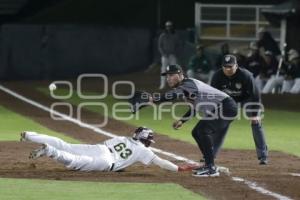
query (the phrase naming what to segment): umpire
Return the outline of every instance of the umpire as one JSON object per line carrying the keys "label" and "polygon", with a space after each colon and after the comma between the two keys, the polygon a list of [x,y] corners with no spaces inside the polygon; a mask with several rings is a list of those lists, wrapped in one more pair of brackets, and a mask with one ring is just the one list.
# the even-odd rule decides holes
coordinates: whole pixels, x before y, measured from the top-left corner
{"label": "umpire", "polygon": [[162,76],[166,76],[168,85],[174,89],[157,98],[157,97],[150,98],[150,102],[158,103],[172,100],[183,97],[185,101],[189,102],[190,108],[186,114],[180,119],[173,123],[173,128],[178,129],[188,120],[200,112],[204,114],[203,118],[198,122],[192,131],[192,135],[197,143],[199,148],[203,155],[205,160],[205,165],[196,170],[193,175],[198,177],[219,176],[219,173],[214,163],[214,141],[223,141],[223,140],[228,128],[235,117],[237,113],[237,107],[236,103],[229,95],[210,86],[198,80],[192,78],[188,78],[184,76],[182,68],[178,65],[170,65],[166,67],[166,72],[162,73]]}
{"label": "umpire", "polygon": [[[246,107],[246,112],[251,121],[251,126],[257,154],[259,164],[264,165],[268,164],[267,156],[268,158],[268,152],[265,138],[264,133],[262,126],[259,112],[261,99],[259,91],[255,83],[252,73],[245,69],[238,66],[236,57],[232,55],[225,55],[222,64],[222,68],[215,72],[212,79],[211,85],[216,88],[224,92],[233,98],[237,102],[243,106],[248,103],[253,104]],[[215,155],[223,142],[221,141],[217,143],[216,142],[214,147],[215,151]]]}

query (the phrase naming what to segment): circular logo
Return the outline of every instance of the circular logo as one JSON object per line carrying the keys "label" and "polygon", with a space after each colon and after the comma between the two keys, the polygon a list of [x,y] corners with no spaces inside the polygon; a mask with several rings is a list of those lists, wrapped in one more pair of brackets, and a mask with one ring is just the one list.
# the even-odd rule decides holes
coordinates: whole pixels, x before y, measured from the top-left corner
{"label": "circular logo", "polygon": [[226,56],[225,59],[226,62],[229,62],[230,61],[230,57],[228,56]]}
{"label": "circular logo", "polygon": [[235,85],[237,89],[241,89],[242,85],[241,83],[236,83]]}

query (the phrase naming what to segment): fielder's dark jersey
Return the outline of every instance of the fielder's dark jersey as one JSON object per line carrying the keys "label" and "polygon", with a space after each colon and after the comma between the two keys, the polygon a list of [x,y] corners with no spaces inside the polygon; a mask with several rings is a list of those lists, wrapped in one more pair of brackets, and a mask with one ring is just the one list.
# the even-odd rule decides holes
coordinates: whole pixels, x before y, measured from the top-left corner
{"label": "fielder's dark jersey", "polygon": [[166,94],[159,96],[161,97],[154,98],[154,102],[162,102],[176,99],[181,97],[193,105],[193,108],[184,115],[184,119],[185,118],[190,115],[192,109],[196,112],[201,112],[206,115],[211,113],[216,107],[220,105],[225,98],[229,97],[229,95],[210,86],[206,84],[201,81],[191,78],[185,78],[178,87],[165,93]]}
{"label": "fielder's dark jersey", "polygon": [[211,84],[214,87],[224,92],[233,98],[236,102],[240,102],[243,104],[249,102],[260,102],[260,94],[258,89],[255,83],[252,73],[247,70],[248,69],[238,68],[235,74],[231,77],[226,76],[223,71],[222,69],[218,70],[213,76]]}

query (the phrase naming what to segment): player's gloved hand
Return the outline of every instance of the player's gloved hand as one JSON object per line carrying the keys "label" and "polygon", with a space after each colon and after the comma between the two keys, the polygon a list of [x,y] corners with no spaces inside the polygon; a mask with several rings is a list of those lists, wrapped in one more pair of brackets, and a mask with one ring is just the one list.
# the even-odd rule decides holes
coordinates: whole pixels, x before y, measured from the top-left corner
{"label": "player's gloved hand", "polygon": [[153,104],[153,99],[150,93],[142,91],[136,91],[133,96],[133,97],[128,100],[132,113],[136,113],[138,110],[151,104],[152,102]]}
{"label": "player's gloved hand", "polygon": [[183,125],[183,122],[180,120],[176,121],[175,121],[172,126],[173,126],[173,128],[177,130],[178,129]]}
{"label": "player's gloved hand", "polygon": [[194,164],[186,163],[178,166],[178,171],[180,172],[189,171],[193,171],[191,170],[196,169],[200,167],[200,165],[198,164]]}

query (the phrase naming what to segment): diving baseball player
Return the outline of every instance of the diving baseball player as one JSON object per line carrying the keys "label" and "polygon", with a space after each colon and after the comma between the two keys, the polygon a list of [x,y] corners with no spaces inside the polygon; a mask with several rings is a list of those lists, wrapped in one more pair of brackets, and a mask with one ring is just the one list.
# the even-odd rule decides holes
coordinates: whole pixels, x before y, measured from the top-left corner
{"label": "diving baseball player", "polygon": [[[236,57],[232,55],[225,55],[223,59],[222,68],[217,71],[213,76],[211,85],[216,88],[226,93],[232,97],[236,102],[241,102],[242,106],[248,103],[253,103],[256,105],[251,105],[245,109],[248,109],[247,114],[251,121],[252,132],[256,148],[257,156],[259,160],[259,164],[263,165],[267,164],[268,151],[264,134],[259,113],[260,105],[261,100],[259,90],[256,85],[252,74],[247,70],[239,67],[237,63]],[[220,141],[214,144],[215,154],[216,154],[221,145],[222,141]]]}
{"label": "diving baseball player", "polygon": [[33,132],[22,132],[20,141],[28,141],[41,144],[43,145],[39,148],[31,152],[29,158],[35,159],[44,156],[51,158],[62,164],[69,169],[73,170],[88,171],[119,171],[137,162],[140,162],[146,165],[154,164],[164,169],[175,172],[182,171],[190,171],[197,166],[192,164],[187,164],[180,166],[175,165],[169,161],[163,159],[153,153],[148,147],[153,143],[154,143],[152,130],[144,127],[140,127],[136,129],[132,138],[126,137],[117,137],[105,141],[101,144],[90,145],[88,144],[70,144],[58,138]]}
{"label": "diving baseball player", "polygon": [[201,177],[220,176],[214,162],[214,144],[215,140],[223,140],[223,139],[230,124],[237,114],[237,106],[234,100],[229,95],[210,86],[198,80],[192,78],[188,78],[184,76],[182,68],[178,65],[170,65],[166,67],[166,72],[162,73],[162,76],[166,76],[168,85],[173,89],[158,97],[154,96],[150,98],[150,102],[155,103],[174,100],[182,97],[185,101],[189,102],[190,108],[186,114],[180,119],[173,123],[173,128],[178,129],[188,120],[193,117],[199,112],[205,114],[192,131],[192,134],[197,143],[199,148],[203,155],[205,160],[205,165],[194,171],[193,176]]}

